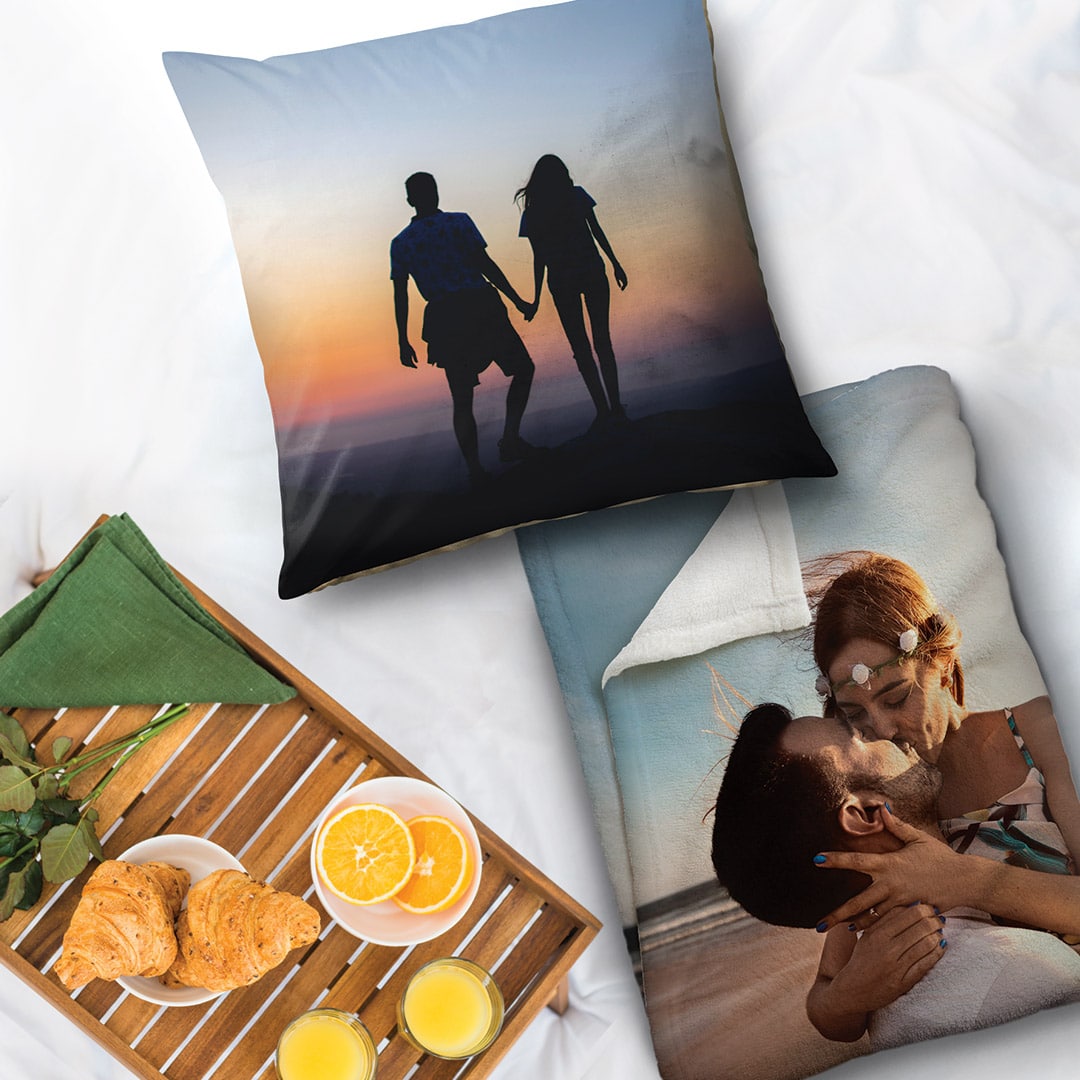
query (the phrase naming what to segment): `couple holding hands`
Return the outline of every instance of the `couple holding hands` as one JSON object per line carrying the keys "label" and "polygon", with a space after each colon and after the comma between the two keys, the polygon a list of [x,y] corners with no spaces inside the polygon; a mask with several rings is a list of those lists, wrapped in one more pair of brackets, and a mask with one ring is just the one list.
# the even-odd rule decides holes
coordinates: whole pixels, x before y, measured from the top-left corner
{"label": "couple holding hands", "polygon": [[[529,180],[515,195],[522,208],[519,235],[529,239],[533,252],[534,299],[524,302],[486,250],[486,242],[468,214],[440,210],[437,184],[431,173],[414,173],[405,182],[407,202],[416,212],[409,225],[392,240],[390,252],[395,314],[401,364],[415,369],[417,356],[408,338],[409,277],[425,301],[422,337],[427,344],[427,362],[443,369],[451,392],[455,435],[474,485],[488,478],[480,460],[472,394],[481,374],[493,361],[510,380],[499,457],[504,463],[522,460],[533,448],[520,436],[520,426],[531,388],[534,365],[519,335],[512,327],[496,290],[504,294],[529,322],[536,315],[546,274],[549,292],[596,412],[591,431],[611,420],[625,419],[609,325],[610,288],[600,249],[609,259],[617,286],[624,290],[628,280],[597,220],[591,195],[573,182],[564,162],[550,153],[537,160]],[[584,322],[587,311],[592,340]]]}
{"label": "couple holding hands", "polygon": [[1080,956],[1071,946],[1080,942],[1080,804],[1050,702],[1043,696],[1013,707],[968,711],[956,619],[938,607],[918,573],[901,561],[877,553],[854,552],[821,560],[810,568],[814,653],[822,716],[795,718],[782,705],[760,705],[746,714],[730,754],[715,807],[711,857],[719,881],[746,911],[768,923],[815,928],[825,936],[817,973],[805,1005],[816,1030],[829,1039],[852,1042],[867,1033],[874,1049],[997,1023],[1058,1003],[1080,1000]]}

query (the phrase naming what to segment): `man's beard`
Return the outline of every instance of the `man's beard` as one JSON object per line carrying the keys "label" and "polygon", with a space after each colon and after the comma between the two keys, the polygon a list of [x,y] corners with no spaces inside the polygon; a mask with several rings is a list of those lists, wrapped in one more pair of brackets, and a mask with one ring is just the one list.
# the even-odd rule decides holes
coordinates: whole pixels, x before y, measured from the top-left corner
{"label": "man's beard", "polygon": [[[919,829],[936,828],[938,819],[937,803],[942,785],[942,776],[937,767],[920,759],[904,772],[888,780],[867,778],[866,788],[880,792],[888,802],[894,816]],[[852,782],[851,787],[856,791],[859,785]]]}

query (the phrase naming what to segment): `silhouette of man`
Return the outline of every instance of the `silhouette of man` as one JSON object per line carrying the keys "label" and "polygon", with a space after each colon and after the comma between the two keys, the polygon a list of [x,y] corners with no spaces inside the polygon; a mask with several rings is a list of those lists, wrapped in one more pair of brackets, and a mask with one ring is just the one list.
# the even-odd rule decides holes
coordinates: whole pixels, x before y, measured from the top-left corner
{"label": "silhouette of man", "polygon": [[507,392],[504,430],[499,445],[500,461],[519,461],[533,448],[520,437],[520,425],[530,392],[534,365],[518,333],[513,329],[497,290],[503,293],[523,315],[530,309],[486,251],[486,242],[468,214],[440,211],[437,184],[432,175],[419,171],[405,181],[407,201],[416,211],[409,225],[392,240],[390,249],[395,315],[402,366],[417,368],[417,355],[408,338],[409,276],[426,302],[421,336],[428,346],[428,363],[444,369],[453,401],[453,428],[473,484],[488,476],[479,461],[477,428],[473,412],[473,394],[481,372],[494,362],[511,381]]}

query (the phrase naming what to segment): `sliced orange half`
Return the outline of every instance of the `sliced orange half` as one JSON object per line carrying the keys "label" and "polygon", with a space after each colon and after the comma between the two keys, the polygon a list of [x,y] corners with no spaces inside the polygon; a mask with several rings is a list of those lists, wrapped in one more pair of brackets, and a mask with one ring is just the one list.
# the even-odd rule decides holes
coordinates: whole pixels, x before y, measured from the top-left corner
{"label": "sliced orange half", "polygon": [[417,914],[429,914],[441,911],[453,904],[464,894],[472,878],[472,860],[468,844],[462,830],[451,821],[441,816],[427,815],[410,819],[407,824],[415,845],[416,858],[412,873],[404,887],[393,896],[394,901],[405,910]]}
{"label": "sliced orange half", "polygon": [[409,881],[415,862],[415,847],[408,825],[394,810],[379,804],[367,803],[348,807],[335,814],[323,825],[316,842],[316,867],[321,880],[335,895],[352,904],[369,905],[391,898]]}

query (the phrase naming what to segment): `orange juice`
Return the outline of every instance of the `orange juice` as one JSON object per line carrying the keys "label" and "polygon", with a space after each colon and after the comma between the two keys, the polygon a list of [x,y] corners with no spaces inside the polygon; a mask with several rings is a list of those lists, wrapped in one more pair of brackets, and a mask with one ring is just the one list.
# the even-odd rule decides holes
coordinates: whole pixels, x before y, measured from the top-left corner
{"label": "orange juice", "polygon": [[447,958],[430,962],[415,973],[408,983],[399,1006],[399,1022],[404,1034],[422,1049],[438,1057],[456,1059],[470,1056],[489,1046],[501,1027],[503,1015],[502,996],[490,975],[478,965],[460,958]]}
{"label": "orange juice", "polygon": [[280,1080],[373,1080],[376,1074],[376,1051],[370,1035],[356,1016],[336,1009],[315,1009],[301,1015],[291,1022],[280,1037],[274,1062]]}

